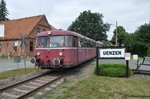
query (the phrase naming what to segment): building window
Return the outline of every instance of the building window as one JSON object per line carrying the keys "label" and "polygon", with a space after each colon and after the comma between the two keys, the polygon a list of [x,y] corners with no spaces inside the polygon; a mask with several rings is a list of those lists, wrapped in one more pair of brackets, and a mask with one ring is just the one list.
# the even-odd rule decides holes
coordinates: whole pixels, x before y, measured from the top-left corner
{"label": "building window", "polygon": [[2,48],[2,44],[0,42],[0,48]]}
{"label": "building window", "polygon": [[46,31],[45,27],[43,30],[44,31]]}
{"label": "building window", "polygon": [[16,53],[17,49],[17,45],[16,47],[15,43],[13,43],[13,49]]}
{"label": "building window", "polygon": [[34,50],[34,45],[33,41],[30,41],[30,52],[33,52]]}
{"label": "building window", "polygon": [[9,43],[6,43],[6,48],[10,47],[9,46]]}
{"label": "building window", "polygon": [[38,26],[35,31],[35,35],[36,34],[40,33],[40,28]]}

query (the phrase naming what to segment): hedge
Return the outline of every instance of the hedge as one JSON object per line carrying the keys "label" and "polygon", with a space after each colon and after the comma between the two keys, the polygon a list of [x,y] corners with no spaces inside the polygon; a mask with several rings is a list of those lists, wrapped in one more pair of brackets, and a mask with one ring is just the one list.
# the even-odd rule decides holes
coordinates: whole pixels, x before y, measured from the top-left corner
{"label": "hedge", "polygon": [[[125,77],[126,73],[126,65],[124,64],[100,64],[99,67],[99,74],[104,76],[117,77]],[[128,69],[129,73],[129,77],[132,73],[132,71],[129,67],[129,71]],[[95,74],[96,72],[96,67],[95,69]]]}

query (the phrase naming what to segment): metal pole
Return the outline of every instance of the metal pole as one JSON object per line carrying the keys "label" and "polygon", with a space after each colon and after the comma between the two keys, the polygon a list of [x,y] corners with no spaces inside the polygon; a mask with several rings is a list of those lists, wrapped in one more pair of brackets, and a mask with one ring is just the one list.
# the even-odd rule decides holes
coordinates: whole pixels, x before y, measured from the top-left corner
{"label": "metal pole", "polygon": [[129,70],[129,62],[130,61],[126,60],[126,77],[129,77],[128,68]]}
{"label": "metal pole", "polygon": [[116,23],[116,44],[115,44],[117,47],[117,20]]}

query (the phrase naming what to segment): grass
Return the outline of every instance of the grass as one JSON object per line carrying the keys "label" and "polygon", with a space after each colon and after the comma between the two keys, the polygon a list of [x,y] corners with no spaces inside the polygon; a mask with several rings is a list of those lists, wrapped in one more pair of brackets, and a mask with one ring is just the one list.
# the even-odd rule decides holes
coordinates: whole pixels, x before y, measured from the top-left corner
{"label": "grass", "polygon": [[[149,99],[150,97],[146,97],[146,96],[150,96],[150,80],[142,80],[137,78],[133,76],[128,78],[117,78],[111,77],[99,76],[93,75],[93,76],[84,80],[78,82],[72,85],[70,84],[74,81],[66,83],[63,85],[58,87],[56,92],[49,92],[43,95],[45,96],[41,97],[39,98],[41,99],[78,99]],[[61,94],[60,94],[59,90],[62,90]]]}
{"label": "grass", "polygon": [[18,76],[22,75],[32,72],[36,71],[35,70],[35,68],[22,68],[20,69],[16,69],[2,72],[0,72],[0,79],[5,79],[6,78]]}
{"label": "grass", "polygon": [[[14,60],[15,56],[8,56],[10,57],[6,56],[2,55],[1,57],[0,55],[0,60]],[[25,57],[26,60],[30,60],[30,58],[29,57]],[[21,56],[21,60],[24,60],[24,56]]]}

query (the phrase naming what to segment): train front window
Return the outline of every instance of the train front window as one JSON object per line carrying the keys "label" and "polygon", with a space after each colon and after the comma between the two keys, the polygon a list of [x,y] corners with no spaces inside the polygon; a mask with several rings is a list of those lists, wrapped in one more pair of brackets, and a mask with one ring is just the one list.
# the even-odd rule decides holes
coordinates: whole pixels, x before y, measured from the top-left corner
{"label": "train front window", "polygon": [[45,47],[49,47],[49,37],[40,37],[38,38],[37,39],[37,47],[44,48]]}
{"label": "train front window", "polygon": [[77,41],[77,37],[71,36],[65,36],[65,47],[77,47],[78,45]]}
{"label": "train front window", "polygon": [[64,47],[64,36],[51,36],[50,39],[50,47]]}
{"label": "train front window", "polygon": [[78,43],[77,42],[77,38],[73,36],[48,36],[50,37],[46,36],[48,37],[41,37],[37,38],[37,47],[41,48],[48,47],[77,47]]}

